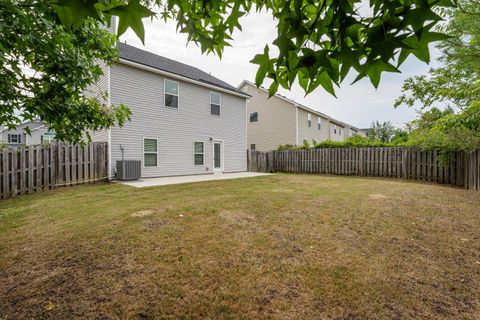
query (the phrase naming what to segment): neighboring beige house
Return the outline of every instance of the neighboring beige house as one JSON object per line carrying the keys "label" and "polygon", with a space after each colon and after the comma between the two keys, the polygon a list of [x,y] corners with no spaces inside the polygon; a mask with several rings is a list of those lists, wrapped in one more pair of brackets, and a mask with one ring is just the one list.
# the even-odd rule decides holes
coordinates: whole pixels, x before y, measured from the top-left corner
{"label": "neighboring beige house", "polygon": [[277,149],[279,145],[301,145],[305,139],[310,143],[313,139],[318,142],[328,140],[339,141],[343,141],[352,136],[358,134],[364,136],[364,134],[357,128],[337,120],[329,116],[300,104],[281,95],[277,94],[268,99],[268,90],[262,87],[258,88],[251,82],[244,80],[238,87],[252,97],[247,102],[247,112],[249,116],[247,128],[247,140],[249,148],[264,151]]}

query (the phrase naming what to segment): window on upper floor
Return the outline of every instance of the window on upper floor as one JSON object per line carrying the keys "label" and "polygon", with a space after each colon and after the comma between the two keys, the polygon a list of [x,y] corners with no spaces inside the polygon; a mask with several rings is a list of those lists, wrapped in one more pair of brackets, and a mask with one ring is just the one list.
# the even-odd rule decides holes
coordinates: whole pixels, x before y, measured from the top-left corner
{"label": "window on upper floor", "polygon": [[319,117],[318,116],[317,121],[318,130],[321,130],[321,118]]}
{"label": "window on upper floor", "polygon": [[218,93],[214,92],[210,92],[210,96],[211,114],[214,115],[220,115],[221,99],[221,95]]}
{"label": "window on upper floor", "polygon": [[8,134],[8,142],[11,143],[21,143],[21,135],[19,134]]}
{"label": "window on upper floor", "polygon": [[337,134],[337,127],[338,126],[334,125],[334,134]]}
{"label": "window on upper floor", "polygon": [[342,129],[340,127],[339,129],[339,135],[343,134],[342,133]]}
{"label": "window on upper floor", "polygon": [[251,150],[255,150],[256,149],[256,145],[255,144],[251,144],[250,147]]}
{"label": "window on upper floor", "polygon": [[311,115],[312,114],[308,113],[307,118],[308,127],[311,127],[312,124]]}
{"label": "window on upper floor", "polygon": [[144,138],[144,166],[147,167],[154,167],[158,165],[158,139]]}
{"label": "window on upper floor", "polygon": [[258,112],[254,112],[250,113],[250,122],[257,122],[258,120]]}
{"label": "window on upper floor", "polygon": [[164,79],[164,92],[165,92],[164,96],[165,106],[167,107],[178,108],[179,92],[179,83],[168,79]]}
{"label": "window on upper floor", "polygon": [[204,142],[195,141],[194,144],[194,164],[197,165],[204,165],[204,153],[205,155],[204,148]]}

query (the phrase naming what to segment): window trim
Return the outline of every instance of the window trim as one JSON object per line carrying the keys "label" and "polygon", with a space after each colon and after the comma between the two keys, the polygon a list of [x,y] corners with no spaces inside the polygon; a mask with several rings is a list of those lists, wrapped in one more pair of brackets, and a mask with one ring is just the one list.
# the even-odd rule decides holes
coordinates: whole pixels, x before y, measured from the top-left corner
{"label": "window trim", "polygon": [[311,113],[308,113],[307,116],[307,124],[310,129],[312,125],[312,119],[311,121],[312,116],[311,118]]}
{"label": "window trim", "polygon": [[318,130],[321,130],[322,125],[321,122],[321,117],[319,116],[317,116],[317,126]]}
{"label": "window trim", "polygon": [[[7,138],[8,143],[17,144],[21,144],[21,134],[19,133],[8,133]],[[15,142],[13,142],[11,138],[13,138],[11,137],[15,136],[17,141]]]}
{"label": "window trim", "polygon": [[[256,122],[258,122],[258,112],[250,112],[249,115],[249,123]],[[252,121],[251,118],[252,114],[256,114],[257,118],[255,121]]]}
{"label": "window trim", "polygon": [[[142,152],[142,168],[150,168],[159,167],[159,139],[157,138],[152,137],[148,137],[144,136],[142,142],[143,149]],[[145,163],[145,157],[146,151],[145,153],[145,139],[157,140],[157,149],[156,153],[157,157],[157,164],[154,166],[146,166]],[[155,154],[152,152],[147,152],[147,153],[151,154]]]}
{"label": "window trim", "polygon": [[[164,107],[166,108],[173,109],[177,109],[177,111],[180,107],[180,97],[179,99],[180,93],[180,86],[178,81],[173,80],[166,78],[164,78],[164,93],[163,91],[164,97]],[[176,95],[168,93],[166,91],[166,82],[169,81],[173,82],[177,84],[177,96],[176,94],[177,100],[177,107],[167,106],[166,103],[166,97],[165,99],[166,94],[168,94],[174,96]]]}
{"label": "window trim", "polygon": [[[220,93],[214,91],[210,91],[210,114],[214,116],[220,116],[222,112],[221,113],[222,105],[222,97]],[[218,94],[219,96],[220,103],[219,104],[213,103],[212,102],[212,94]],[[212,107],[212,105],[218,105],[219,107],[219,114],[213,114],[211,109]]]}
{"label": "window trim", "polygon": [[[51,134],[46,133],[42,134],[41,138],[42,144],[50,144],[55,140],[55,136],[52,134]],[[45,142],[45,138],[46,136],[49,137],[48,142]]]}
{"label": "window trim", "polygon": [[[205,147],[205,143],[204,141],[194,140],[193,143],[193,158],[194,166],[205,166]],[[195,156],[201,153],[197,153],[195,149],[195,144],[197,143],[202,143],[203,147],[203,163],[201,164],[196,164],[195,161]]]}

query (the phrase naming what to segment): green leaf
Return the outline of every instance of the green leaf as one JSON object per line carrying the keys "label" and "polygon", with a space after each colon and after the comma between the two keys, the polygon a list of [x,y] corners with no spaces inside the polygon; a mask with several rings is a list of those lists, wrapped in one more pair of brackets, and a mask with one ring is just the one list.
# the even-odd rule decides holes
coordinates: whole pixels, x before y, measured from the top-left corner
{"label": "green leaf", "polygon": [[396,67],[392,65],[381,60],[377,60],[370,62],[365,65],[365,72],[369,78],[374,87],[377,88],[379,84],[381,76],[381,73],[385,71],[390,72],[400,72]]}
{"label": "green leaf", "polygon": [[107,14],[118,16],[119,20],[118,25],[118,36],[122,35],[129,27],[131,28],[144,44],[145,33],[144,26],[142,20],[143,18],[153,16],[156,14],[145,6],[140,4],[139,0],[130,0],[127,5],[118,6],[113,8],[106,11]]}
{"label": "green leaf", "polygon": [[52,5],[59,18],[62,23],[68,27],[72,26],[77,27],[83,24],[83,21],[88,17],[92,17],[98,21],[102,21],[95,6],[98,0],[57,0],[52,3]]}
{"label": "green leaf", "polygon": [[267,44],[264,49],[264,53],[262,54],[257,54],[250,62],[254,64],[258,64],[259,65],[259,69],[257,71],[256,75],[255,82],[257,86],[260,86],[265,78],[269,68],[269,48]]}
{"label": "green leaf", "polygon": [[269,97],[272,97],[277,92],[278,88],[278,83],[279,82],[275,81],[270,85],[268,92],[269,92]]}

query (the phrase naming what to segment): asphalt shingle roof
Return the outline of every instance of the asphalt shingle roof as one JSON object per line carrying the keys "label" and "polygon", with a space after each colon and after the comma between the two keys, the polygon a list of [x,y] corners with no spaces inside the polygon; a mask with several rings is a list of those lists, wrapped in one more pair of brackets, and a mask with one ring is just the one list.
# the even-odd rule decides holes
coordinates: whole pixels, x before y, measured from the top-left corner
{"label": "asphalt shingle roof", "polygon": [[247,96],[244,92],[237,88],[195,67],[161,56],[155,54],[120,42],[118,42],[119,49],[121,58],[133,62],[154,68],[207,84]]}

